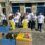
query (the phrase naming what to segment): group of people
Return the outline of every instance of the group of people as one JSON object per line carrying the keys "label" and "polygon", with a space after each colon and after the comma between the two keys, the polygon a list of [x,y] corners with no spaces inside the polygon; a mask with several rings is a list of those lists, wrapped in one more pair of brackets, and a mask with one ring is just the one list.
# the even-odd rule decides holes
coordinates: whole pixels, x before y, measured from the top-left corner
{"label": "group of people", "polygon": [[[37,21],[37,29],[40,31],[42,30],[42,25],[44,24],[44,20],[45,16],[41,13],[40,12],[38,16],[36,16],[36,13],[30,12],[32,13],[25,12],[27,13],[21,14],[19,11],[19,9],[15,14],[11,13],[10,13],[8,17],[8,22],[10,23],[7,23],[7,21],[6,16],[3,16],[3,20],[2,23],[7,25],[10,25],[11,29],[20,28],[24,27],[22,28],[26,29],[29,28],[33,29],[31,30],[36,29],[35,26],[36,28],[36,23]],[[1,22],[1,18],[0,21]],[[0,23],[0,24],[1,24],[1,23]]]}

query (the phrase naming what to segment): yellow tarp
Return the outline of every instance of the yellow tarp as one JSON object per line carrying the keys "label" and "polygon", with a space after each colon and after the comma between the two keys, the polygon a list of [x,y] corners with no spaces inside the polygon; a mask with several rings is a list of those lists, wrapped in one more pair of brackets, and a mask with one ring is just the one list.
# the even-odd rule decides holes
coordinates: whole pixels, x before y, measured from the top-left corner
{"label": "yellow tarp", "polygon": [[25,34],[23,33],[19,33],[16,39],[20,41],[32,41],[32,38],[24,38]]}

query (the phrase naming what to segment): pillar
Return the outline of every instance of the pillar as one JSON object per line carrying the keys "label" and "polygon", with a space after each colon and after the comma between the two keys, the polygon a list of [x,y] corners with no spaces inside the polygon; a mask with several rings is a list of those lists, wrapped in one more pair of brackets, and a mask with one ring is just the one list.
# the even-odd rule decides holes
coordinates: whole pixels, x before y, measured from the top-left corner
{"label": "pillar", "polygon": [[6,1],[6,11],[7,19],[8,21],[8,17],[9,15],[12,11],[12,7],[10,2],[8,1]]}
{"label": "pillar", "polygon": [[6,4],[6,12],[7,16],[11,11],[12,13],[12,8],[11,4]]}
{"label": "pillar", "polygon": [[32,4],[32,12],[35,13],[36,13],[37,9],[37,5],[36,4]]}
{"label": "pillar", "polygon": [[24,5],[20,5],[20,12],[23,13],[24,13]]}

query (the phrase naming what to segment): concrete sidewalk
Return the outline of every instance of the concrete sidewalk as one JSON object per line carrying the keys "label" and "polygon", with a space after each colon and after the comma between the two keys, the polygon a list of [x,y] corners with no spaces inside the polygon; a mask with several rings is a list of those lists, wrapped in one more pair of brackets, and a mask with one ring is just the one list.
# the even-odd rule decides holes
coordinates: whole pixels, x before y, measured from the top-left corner
{"label": "concrete sidewalk", "polygon": [[32,44],[35,45],[45,45],[45,32],[43,32],[33,31],[32,34],[32,40],[33,38]]}

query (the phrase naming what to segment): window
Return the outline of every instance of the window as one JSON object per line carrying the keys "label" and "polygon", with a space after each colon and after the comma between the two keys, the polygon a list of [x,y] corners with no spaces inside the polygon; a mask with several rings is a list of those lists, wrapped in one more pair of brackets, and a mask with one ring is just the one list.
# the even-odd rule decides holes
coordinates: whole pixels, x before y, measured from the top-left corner
{"label": "window", "polygon": [[23,11],[31,13],[31,8],[32,4],[30,3],[25,3],[25,10]]}
{"label": "window", "polygon": [[45,15],[45,8],[44,3],[38,3],[37,6],[37,15],[39,15],[39,13],[43,13],[41,14]]}
{"label": "window", "polygon": [[4,7],[5,7],[5,3],[1,3],[1,6]]}
{"label": "window", "polygon": [[6,16],[6,8],[5,3],[1,3],[3,15],[4,13]]}
{"label": "window", "polygon": [[12,9],[13,13],[16,13],[18,9],[19,11],[20,9],[19,3],[13,3],[12,5]]}

